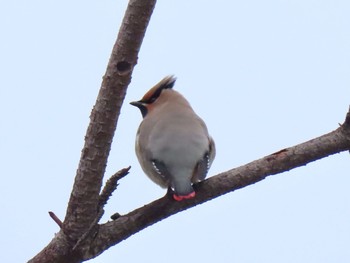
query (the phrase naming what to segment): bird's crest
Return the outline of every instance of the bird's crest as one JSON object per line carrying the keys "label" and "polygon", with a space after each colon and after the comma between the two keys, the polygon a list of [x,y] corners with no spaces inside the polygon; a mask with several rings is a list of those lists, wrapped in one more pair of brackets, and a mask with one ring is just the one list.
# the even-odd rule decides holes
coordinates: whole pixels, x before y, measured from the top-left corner
{"label": "bird's crest", "polygon": [[141,101],[147,103],[151,103],[157,99],[160,95],[162,90],[165,89],[172,89],[175,83],[176,79],[173,74],[169,76],[167,76],[164,78],[147,92],[143,97]]}

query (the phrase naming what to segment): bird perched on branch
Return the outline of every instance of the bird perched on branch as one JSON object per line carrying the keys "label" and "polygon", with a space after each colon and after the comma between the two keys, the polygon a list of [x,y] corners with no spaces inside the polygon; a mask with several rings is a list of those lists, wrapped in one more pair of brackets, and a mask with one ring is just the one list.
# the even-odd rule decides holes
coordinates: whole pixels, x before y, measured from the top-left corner
{"label": "bird perched on branch", "polygon": [[170,188],[173,192],[173,198],[178,201],[195,197],[195,192],[192,186],[195,183],[204,180],[215,156],[215,145],[213,140],[208,133],[207,127],[201,118],[195,113],[187,100],[178,92],[173,89],[176,79],[172,76],[167,76],[147,92],[141,100],[129,103],[139,108],[143,117],[142,121],[137,132],[136,141],[136,153],[141,166],[144,171],[152,181],[164,188]]}

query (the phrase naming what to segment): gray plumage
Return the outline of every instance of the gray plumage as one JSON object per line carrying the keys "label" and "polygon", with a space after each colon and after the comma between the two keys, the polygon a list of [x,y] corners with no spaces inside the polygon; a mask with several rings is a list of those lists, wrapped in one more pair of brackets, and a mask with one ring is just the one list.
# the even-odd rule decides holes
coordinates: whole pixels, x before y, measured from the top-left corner
{"label": "gray plumage", "polygon": [[142,168],[152,181],[165,188],[170,187],[174,190],[176,196],[186,196],[194,192],[191,184],[204,180],[215,156],[215,143],[209,135],[206,125],[199,116],[197,116],[186,99],[179,93],[172,89],[175,82],[175,78],[171,76],[165,78],[150,90],[140,101],[130,103],[133,105],[139,107],[143,114],[144,118],[138,130],[136,140],[136,153]]}

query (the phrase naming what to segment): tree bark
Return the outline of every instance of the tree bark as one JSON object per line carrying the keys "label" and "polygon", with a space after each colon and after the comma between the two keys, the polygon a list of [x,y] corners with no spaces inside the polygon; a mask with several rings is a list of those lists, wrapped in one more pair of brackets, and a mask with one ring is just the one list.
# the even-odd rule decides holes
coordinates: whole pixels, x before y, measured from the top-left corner
{"label": "tree bark", "polygon": [[90,116],[90,123],[86,132],[85,141],[75,179],[62,229],[55,237],[46,248],[33,258],[30,262],[81,262],[81,254],[79,250],[72,251],[72,249],[81,237],[90,229],[92,224],[100,212],[99,205],[99,195],[110,149],[120,112],[121,107],[125,97],[127,87],[131,80],[132,71],[137,62],[138,54],[152,13],[157,0],[130,0],[115,44],[107,67],[97,99]]}

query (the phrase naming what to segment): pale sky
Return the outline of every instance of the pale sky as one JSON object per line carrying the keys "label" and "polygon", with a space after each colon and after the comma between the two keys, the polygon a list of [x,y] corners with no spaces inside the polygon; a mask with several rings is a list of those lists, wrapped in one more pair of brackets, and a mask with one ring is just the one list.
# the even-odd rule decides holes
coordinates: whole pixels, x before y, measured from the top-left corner
{"label": "pale sky", "polygon": [[[158,1],[148,28],[121,115],[108,164],[105,179],[123,167],[132,166],[130,174],[124,179],[106,207],[102,222],[106,222],[114,212],[127,213],[164,195],[165,191],[150,181],[142,172],[134,152],[134,141],[137,128],[141,120],[141,112],[127,103],[141,98],[146,91],[166,75],[174,74],[178,79],[174,88],[182,93],[206,122],[217,148],[217,155],[208,176],[214,175],[334,130],[343,122],[350,103],[350,2],[346,0],[189,1],[179,0]],[[1,245],[0,262],[26,262],[46,246],[59,230],[47,213],[52,210],[63,220],[78,163],[89,118],[126,6],[127,1],[30,1],[0,1],[0,71],[1,124],[0,135],[2,174],[0,239]],[[171,217],[131,237],[89,262],[96,263],[133,262],[176,262],[303,263],[350,262],[350,154],[345,152],[267,179]]]}

